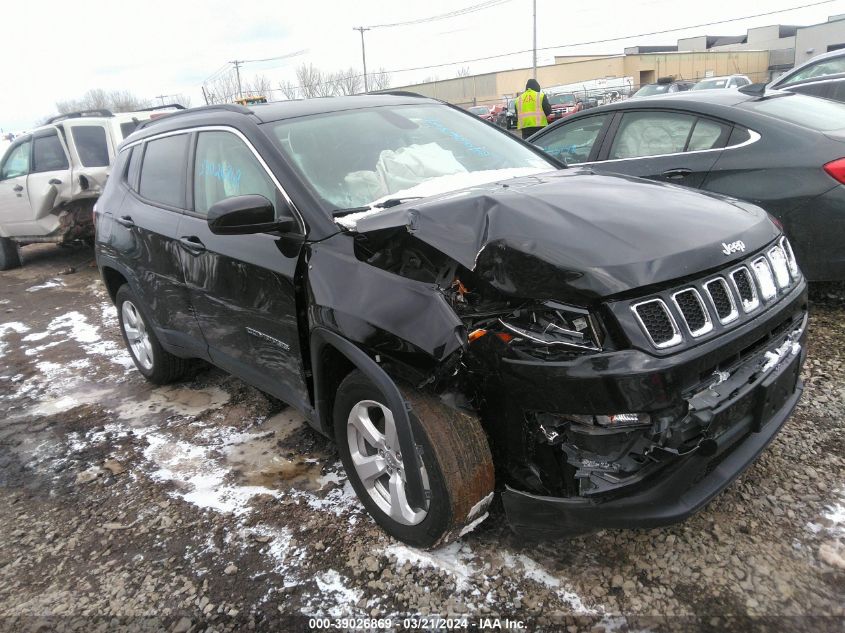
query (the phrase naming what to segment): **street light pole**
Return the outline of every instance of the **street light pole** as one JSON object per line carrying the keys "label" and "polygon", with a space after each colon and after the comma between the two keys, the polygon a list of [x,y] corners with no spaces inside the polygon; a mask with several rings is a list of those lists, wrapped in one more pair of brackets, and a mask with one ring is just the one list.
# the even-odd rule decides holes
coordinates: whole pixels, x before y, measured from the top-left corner
{"label": "street light pole", "polygon": [[362,27],[353,27],[353,30],[359,31],[361,36],[362,54],[363,69],[364,75],[364,82],[365,92],[369,92],[368,86],[368,82],[366,64],[365,44],[364,37],[364,32],[370,30],[370,28],[361,26]]}
{"label": "street light pole", "polygon": [[536,6],[536,0],[533,0],[533,77],[536,81],[537,77],[537,22],[536,15],[537,17]]}

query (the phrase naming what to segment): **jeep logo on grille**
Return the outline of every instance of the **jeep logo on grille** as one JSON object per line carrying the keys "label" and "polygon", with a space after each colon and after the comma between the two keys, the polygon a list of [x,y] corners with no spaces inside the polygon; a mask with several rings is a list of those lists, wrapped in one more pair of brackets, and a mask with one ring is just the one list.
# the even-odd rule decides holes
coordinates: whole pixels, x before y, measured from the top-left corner
{"label": "jeep logo on grille", "polygon": [[722,251],[727,257],[733,253],[738,252],[745,252],[746,247],[743,241],[738,240],[729,244],[723,242],[721,247],[723,247]]}

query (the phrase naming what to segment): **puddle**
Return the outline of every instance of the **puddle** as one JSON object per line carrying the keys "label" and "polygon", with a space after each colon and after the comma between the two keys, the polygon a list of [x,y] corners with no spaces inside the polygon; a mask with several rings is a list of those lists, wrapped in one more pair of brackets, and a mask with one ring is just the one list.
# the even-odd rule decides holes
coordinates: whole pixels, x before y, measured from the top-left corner
{"label": "puddle", "polygon": [[146,399],[139,401],[132,401],[126,402],[116,407],[116,411],[122,419],[130,421],[140,420],[149,415],[162,413],[166,411],[176,415],[191,416],[196,416],[207,410],[219,408],[229,402],[230,396],[227,392],[218,387],[212,387],[201,389],[173,386],[163,386],[150,392]]}

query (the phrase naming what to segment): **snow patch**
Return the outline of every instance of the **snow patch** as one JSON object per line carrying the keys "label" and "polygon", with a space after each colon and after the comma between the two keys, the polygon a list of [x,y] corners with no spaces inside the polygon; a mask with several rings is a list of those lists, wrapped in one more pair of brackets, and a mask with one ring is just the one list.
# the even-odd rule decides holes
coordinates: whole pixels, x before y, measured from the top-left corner
{"label": "snow patch", "polygon": [[66,285],[62,279],[58,278],[53,278],[39,285],[30,287],[26,289],[26,292],[36,292],[40,290],[45,289],[60,287],[64,287]]}
{"label": "snow patch", "polygon": [[22,323],[16,322],[9,322],[0,324],[0,354],[5,354],[7,346],[2,339],[10,332],[14,332],[20,335],[28,332],[30,328]]}

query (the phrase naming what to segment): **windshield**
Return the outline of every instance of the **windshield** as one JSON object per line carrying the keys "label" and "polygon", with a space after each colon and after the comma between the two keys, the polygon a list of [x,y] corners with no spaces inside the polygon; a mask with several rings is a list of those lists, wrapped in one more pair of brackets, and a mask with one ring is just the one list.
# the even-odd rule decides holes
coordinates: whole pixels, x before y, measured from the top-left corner
{"label": "windshield", "polygon": [[[502,178],[557,169],[555,165],[509,135],[489,126],[477,118],[440,104],[420,104],[350,110],[302,117],[267,124],[279,148],[330,209],[346,209],[368,205],[438,179],[447,180],[456,189],[463,188],[462,182],[485,180],[491,182]],[[425,192],[417,195],[430,195],[430,185]]]}
{"label": "windshield", "polygon": [[692,88],[692,90],[721,89],[726,88],[728,83],[728,78],[718,78],[716,79],[705,80],[695,84]]}
{"label": "windshield", "polygon": [[753,100],[745,102],[743,106],[762,114],[770,116],[822,132],[838,130],[845,128],[845,103],[815,97],[796,94],[789,94],[770,98],[759,101]]}
{"label": "windshield", "polygon": [[560,104],[570,105],[575,104],[576,100],[574,94],[559,94],[557,95],[553,95],[549,97],[549,101],[550,105],[562,105]]}
{"label": "windshield", "polygon": [[489,113],[489,109],[485,106],[475,106],[477,107],[472,107],[468,110],[472,113],[478,115],[487,114]]}
{"label": "windshield", "polygon": [[667,93],[671,84],[652,84],[641,87],[633,96],[637,97],[654,95]]}

